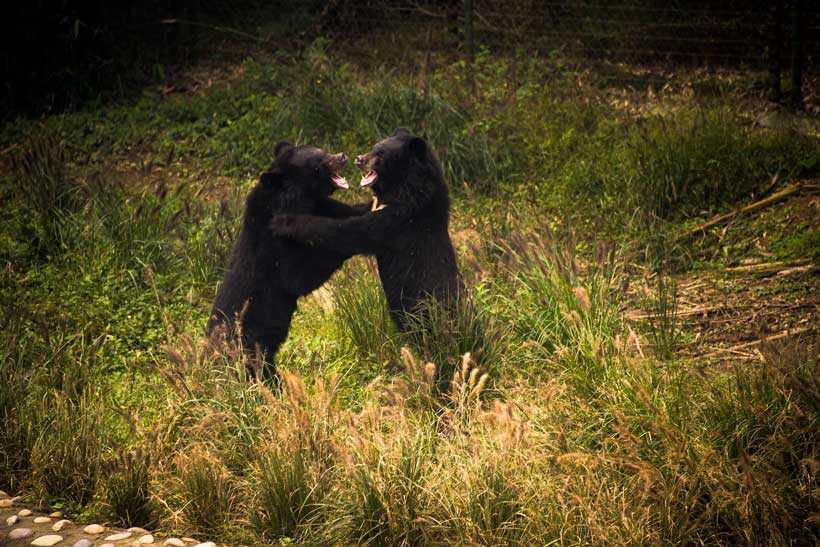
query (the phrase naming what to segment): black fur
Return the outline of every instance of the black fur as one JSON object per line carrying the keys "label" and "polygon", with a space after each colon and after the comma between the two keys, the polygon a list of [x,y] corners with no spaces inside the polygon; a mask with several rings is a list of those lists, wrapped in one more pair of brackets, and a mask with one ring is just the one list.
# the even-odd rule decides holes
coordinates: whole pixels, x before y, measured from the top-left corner
{"label": "black fur", "polygon": [[297,299],[322,285],[350,255],[334,250],[323,250],[280,237],[273,237],[268,228],[270,220],[282,212],[312,214],[335,218],[345,218],[367,212],[368,206],[353,207],[329,198],[334,188],[329,160],[340,156],[331,156],[320,149],[304,146],[295,147],[283,141],[275,146],[275,161],[248,195],[240,234],[233,250],[231,262],[218,293],[206,329],[210,335],[218,325],[224,325],[228,336],[234,339],[238,333],[237,320],[242,311],[241,331],[243,346],[250,354],[258,351],[264,360],[263,373],[267,379],[274,375],[274,355],[287,336]]}
{"label": "black fur", "polygon": [[393,319],[401,330],[407,326],[405,312],[417,312],[423,299],[431,296],[446,304],[459,293],[461,284],[454,251],[448,232],[449,212],[449,196],[437,158],[426,142],[400,128],[394,135],[377,143],[369,154],[359,157],[357,161],[366,171],[371,169],[379,175],[371,190],[385,209],[348,219],[334,219],[303,215],[280,215],[270,223],[274,234],[347,254],[369,254],[376,256],[380,276]]}

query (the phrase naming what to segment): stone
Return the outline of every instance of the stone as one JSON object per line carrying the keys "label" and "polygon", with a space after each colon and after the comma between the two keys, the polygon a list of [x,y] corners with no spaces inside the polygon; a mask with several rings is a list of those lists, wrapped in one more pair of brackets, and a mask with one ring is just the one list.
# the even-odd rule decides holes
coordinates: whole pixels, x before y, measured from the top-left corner
{"label": "stone", "polygon": [[126,530],[129,532],[142,534],[146,534],[149,532],[143,528],[139,527],[131,527]]}
{"label": "stone", "polygon": [[91,540],[83,538],[74,543],[72,547],[92,547],[93,544]]}
{"label": "stone", "polygon": [[99,546],[101,547],[114,547],[116,546],[112,543],[105,543],[101,545]]}
{"label": "stone", "polygon": [[71,521],[67,519],[62,519],[58,521],[52,526],[52,531],[60,531],[65,525],[70,523]]}
{"label": "stone", "polygon": [[205,542],[197,544],[195,547],[216,547],[216,544],[213,542],[207,541],[209,542]]}
{"label": "stone", "polygon": [[153,535],[149,534],[145,534],[138,539],[137,543],[142,545],[153,544],[155,540],[154,539]]}
{"label": "stone", "polygon": [[105,527],[98,524],[91,524],[84,527],[83,532],[87,534],[93,535],[97,535],[101,533],[105,530]]}
{"label": "stone", "polygon": [[60,511],[56,511],[52,513],[49,516],[53,518],[61,518],[63,515],[64,514]]}
{"label": "stone", "polygon": [[29,528],[16,528],[9,533],[8,538],[11,540],[23,539],[33,535],[33,530]]}
{"label": "stone", "polygon": [[55,545],[63,540],[63,536],[51,534],[53,535],[47,535],[41,536],[34,540],[31,544],[32,546],[49,547]]}
{"label": "stone", "polygon": [[16,514],[20,517],[28,517],[32,515],[32,511],[28,509],[22,509]]}
{"label": "stone", "polygon": [[36,524],[42,524],[51,522],[53,520],[49,517],[44,516],[34,517],[33,522]]}
{"label": "stone", "polygon": [[6,521],[7,526],[12,526],[21,520],[20,519],[20,518],[16,515],[14,515],[7,518]]}
{"label": "stone", "polygon": [[181,539],[173,537],[175,538],[169,538],[165,540],[164,545],[168,545],[174,547],[184,547],[185,545],[185,541],[184,543]]}
{"label": "stone", "polygon": [[122,533],[117,533],[104,538],[104,541],[109,542],[111,542],[123,540],[129,538],[132,534],[129,532],[120,532]]}
{"label": "stone", "polygon": [[11,507],[14,503],[12,499],[0,499],[0,508],[6,508]]}
{"label": "stone", "polygon": [[188,537],[184,537],[181,539],[185,542],[190,543],[199,543],[196,539]]}

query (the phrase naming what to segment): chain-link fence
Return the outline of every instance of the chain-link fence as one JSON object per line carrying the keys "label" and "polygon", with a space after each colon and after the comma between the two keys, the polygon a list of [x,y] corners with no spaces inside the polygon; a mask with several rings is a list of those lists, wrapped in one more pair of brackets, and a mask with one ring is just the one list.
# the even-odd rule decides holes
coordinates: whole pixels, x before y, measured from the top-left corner
{"label": "chain-link fence", "polygon": [[638,88],[654,78],[663,82],[666,70],[699,68],[757,72],[755,78],[774,101],[818,107],[818,66],[820,59],[820,3],[807,0],[676,0],[326,0],[239,0],[229,3],[207,0],[139,1],[121,5],[68,0],[57,6],[46,0],[14,0],[6,12],[12,24],[0,60],[0,104],[9,109],[36,109],[76,103],[110,87],[120,92],[163,77],[158,67],[180,65],[213,55],[218,43],[231,39],[252,47],[299,49],[318,37],[330,37],[337,43],[371,47],[371,57],[383,57],[385,65],[401,66],[402,61],[414,55],[456,56],[468,62],[481,54],[512,54],[519,58],[538,55],[585,61],[601,61],[613,69],[608,77],[614,83]]}
{"label": "chain-link fence", "polygon": [[[778,101],[788,99],[799,107],[806,93],[815,93],[817,64],[820,57],[820,5],[803,0],[764,2],[735,1],[665,2],[650,0],[605,1],[601,0],[463,0],[443,1],[383,0],[375,2],[356,0],[334,0],[326,3],[318,12],[316,32],[343,39],[355,35],[371,37],[375,44],[381,35],[402,32],[407,36],[428,37],[429,47],[462,55],[468,60],[484,48],[498,52],[520,52],[526,55],[555,53],[584,58],[665,67],[727,68],[768,72],[767,82],[771,98]],[[626,84],[632,76],[625,72],[618,77]]]}

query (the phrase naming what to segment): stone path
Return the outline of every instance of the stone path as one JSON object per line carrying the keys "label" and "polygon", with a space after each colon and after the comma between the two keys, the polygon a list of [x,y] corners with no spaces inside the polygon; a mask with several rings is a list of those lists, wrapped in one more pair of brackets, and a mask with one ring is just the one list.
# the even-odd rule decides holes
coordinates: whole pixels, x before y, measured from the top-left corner
{"label": "stone path", "polygon": [[22,546],[27,545],[48,547],[53,546],[64,547],[141,547],[150,545],[176,547],[217,547],[214,542],[201,542],[192,538],[167,538],[161,539],[141,528],[118,529],[99,524],[78,524],[64,518],[61,512],[54,512],[49,515],[37,514],[19,504],[19,497],[12,497],[0,490],[0,547]]}

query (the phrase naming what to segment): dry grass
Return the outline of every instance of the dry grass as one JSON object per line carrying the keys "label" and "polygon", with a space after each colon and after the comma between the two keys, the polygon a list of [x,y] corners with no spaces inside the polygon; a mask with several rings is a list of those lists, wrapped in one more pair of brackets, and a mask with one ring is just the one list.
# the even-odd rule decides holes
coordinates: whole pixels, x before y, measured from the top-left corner
{"label": "dry grass", "polygon": [[[351,394],[350,379],[333,367],[299,373],[281,364],[281,382],[275,391],[248,379],[241,348],[187,333],[172,336],[164,353],[152,355],[153,369],[136,381],[136,392],[152,402],[131,405],[152,414],[141,417],[104,389],[106,378],[99,345],[72,338],[52,357],[53,365],[33,374],[24,356],[44,351],[29,340],[29,354],[5,348],[6,375],[0,376],[5,445],[22,447],[14,469],[32,469],[26,487],[43,506],[59,498],[124,523],[152,523],[172,532],[246,544],[292,539],[303,543],[399,545],[446,544],[784,544],[817,541],[820,404],[820,370],[814,340],[763,350],[764,362],[706,378],[678,362],[656,359],[624,321],[621,302],[623,275],[617,253],[605,252],[584,261],[544,231],[495,239],[485,260],[467,274],[485,279],[476,295],[478,306],[490,307],[505,329],[479,361],[469,353],[449,356],[447,381],[427,356],[458,345],[421,345],[426,354],[376,338],[336,347],[344,365],[386,359],[380,375]],[[373,317],[365,305],[310,316],[312,328],[338,334],[339,318],[348,323]],[[372,286],[356,283],[369,272],[356,272],[330,289],[364,301]],[[474,330],[455,330],[469,339]]]}
{"label": "dry grass", "polygon": [[[274,394],[262,386],[248,384],[194,354],[180,358],[191,369],[184,375],[222,384],[231,399],[176,397],[173,422],[180,423],[181,407],[187,407],[188,426],[179,431],[173,472],[157,474],[158,486],[178,485],[165,495],[184,503],[173,524],[178,529],[225,533],[227,515],[251,515],[249,524],[239,518],[228,537],[238,541],[289,537],[310,543],[399,545],[422,544],[541,544],[554,541],[570,544],[747,543],[785,544],[796,538],[814,538],[812,519],[817,512],[817,359],[793,349],[771,353],[765,365],[712,383],[682,370],[673,370],[625,352],[609,357],[609,378],[591,394],[566,370],[538,387],[510,381],[491,402],[482,397],[487,378],[465,354],[446,393],[436,391],[436,365],[418,359],[406,348],[402,350],[403,372],[390,378],[380,377],[369,386],[358,411],[338,401],[338,377],[310,381],[283,370],[281,393]],[[239,390],[260,422],[250,446],[241,447],[229,424],[241,420]]]}

